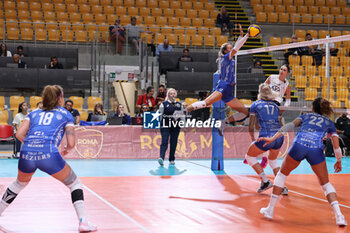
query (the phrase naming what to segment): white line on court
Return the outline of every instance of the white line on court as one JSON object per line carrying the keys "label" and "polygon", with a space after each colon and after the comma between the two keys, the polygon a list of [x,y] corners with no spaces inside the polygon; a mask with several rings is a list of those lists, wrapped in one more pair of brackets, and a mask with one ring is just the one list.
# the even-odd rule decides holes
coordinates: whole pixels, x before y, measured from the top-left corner
{"label": "white line on court", "polygon": [[[289,189],[288,191],[302,196],[307,197],[311,199],[313,199],[328,203],[328,201],[324,199],[319,198],[309,195],[294,191]],[[200,164],[198,164],[194,162],[186,160],[183,160],[189,163],[195,164],[195,165],[203,167],[210,169],[211,169],[210,167]],[[260,181],[250,178],[247,177],[242,175],[236,175],[242,177],[246,179],[260,184]],[[339,204],[340,206],[350,209],[350,206],[341,204]]]}
{"label": "white line on court", "polygon": [[150,233],[151,233],[151,231],[147,229],[147,228],[143,226],[135,220],[119,209],[106,200],[95,192],[89,188],[85,185],[83,185],[83,187],[99,199],[103,202],[109,206],[114,210],[126,218],[140,228],[145,232]]}

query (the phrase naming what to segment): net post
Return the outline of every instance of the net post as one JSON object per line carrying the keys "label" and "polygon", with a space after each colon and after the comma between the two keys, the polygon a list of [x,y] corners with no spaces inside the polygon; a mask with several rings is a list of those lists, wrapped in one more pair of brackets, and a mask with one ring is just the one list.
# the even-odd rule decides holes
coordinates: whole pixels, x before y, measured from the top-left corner
{"label": "net post", "polygon": [[[325,59],[326,65],[326,77],[328,82],[327,86],[328,91],[327,92],[327,97],[329,101],[330,97],[330,79],[329,75],[330,67],[330,55],[329,44],[327,41],[326,46],[326,61]],[[328,34],[326,37],[327,39],[330,38]]]}
{"label": "net post", "polygon": [[[222,170],[224,169],[223,156],[223,147],[224,137],[219,135],[218,130],[217,128],[213,127],[212,130],[212,156],[211,169],[214,170]],[[213,114],[212,117],[216,120],[214,121],[226,119],[225,118],[225,113],[224,111],[225,107],[225,103],[221,100],[213,104],[213,108],[212,110]],[[219,79],[220,75],[221,74],[217,72],[213,74],[213,86],[215,87]]]}

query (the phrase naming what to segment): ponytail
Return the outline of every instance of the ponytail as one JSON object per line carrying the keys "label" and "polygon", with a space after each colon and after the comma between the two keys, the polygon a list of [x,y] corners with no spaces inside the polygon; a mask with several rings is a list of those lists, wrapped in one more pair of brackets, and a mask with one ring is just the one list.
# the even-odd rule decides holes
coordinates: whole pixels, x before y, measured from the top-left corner
{"label": "ponytail", "polygon": [[59,105],[58,101],[63,95],[63,90],[61,86],[57,85],[46,85],[42,93],[42,101],[43,105],[42,109],[45,111],[49,111],[55,108]]}

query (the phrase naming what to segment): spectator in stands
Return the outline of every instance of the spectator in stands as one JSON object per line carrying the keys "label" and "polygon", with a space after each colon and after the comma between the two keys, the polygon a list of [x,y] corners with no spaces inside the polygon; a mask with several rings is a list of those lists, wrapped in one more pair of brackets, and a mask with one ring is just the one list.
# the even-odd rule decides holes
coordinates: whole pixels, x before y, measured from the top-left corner
{"label": "spectator in stands", "polygon": [[264,73],[264,71],[261,65],[262,63],[260,59],[256,59],[254,62],[254,64],[252,66],[248,67],[247,72],[248,73]]}
{"label": "spectator in stands", "polygon": [[36,109],[41,109],[43,105],[42,101],[39,101],[36,106]]}
{"label": "spectator in stands", "polygon": [[184,50],[183,48],[183,55],[180,57],[179,57],[177,65],[178,70],[179,68],[179,63],[182,62],[193,62],[193,58],[189,55],[189,49],[185,48]]}
{"label": "spectator in stands", "polygon": [[[204,108],[198,109],[191,112],[192,118],[199,120],[204,121],[208,119],[209,119],[210,115],[210,107],[206,107]],[[208,96],[208,92],[202,91],[203,92],[199,92],[199,101],[204,101]]]}
{"label": "spectator in stands", "polygon": [[106,114],[103,110],[103,105],[100,103],[96,103],[94,109],[94,111],[88,115],[87,122],[96,121],[101,121],[106,120]]}
{"label": "spectator in stands", "polygon": [[165,100],[166,96],[166,90],[164,85],[159,85],[158,92],[156,98],[156,104],[158,107],[161,103],[162,102]]}
{"label": "spectator in stands", "polygon": [[58,58],[56,57],[51,57],[51,61],[49,65],[49,69],[63,69],[63,65],[62,64],[58,62]]}
{"label": "spectator in stands", "polygon": [[146,104],[148,107],[150,111],[152,111],[156,109],[156,104],[154,96],[153,98],[154,92],[154,87],[150,86],[146,88],[146,94],[140,95],[138,98],[136,105],[138,112],[140,112],[140,109],[142,104]]}
{"label": "spectator in stands", "polygon": [[173,50],[172,46],[168,44],[170,43],[169,42],[166,38],[163,43],[164,44],[159,44],[156,50],[156,55],[158,58],[159,59],[160,52],[172,52]]}
{"label": "spectator in stands", "polygon": [[136,115],[136,117],[143,117],[143,112],[148,112],[149,110],[148,106],[146,104],[142,104],[140,110]]}
{"label": "spectator in stands", "polygon": [[[322,64],[322,50],[319,50],[317,45],[315,45],[307,47],[309,48],[309,55],[313,56],[314,60],[314,65],[318,66]],[[307,41],[312,41],[313,39],[310,33],[307,33],[305,39]]]}
{"label": "spectator in stands", "polygon": [[117,53],[120,54],[122,53],[122,48],[123,44],[125,41],[125,35],[126,37],[125,29],[124,27],[120,25],[120,19],[116,19],[114,25],[109,27],[109,28],[111,35],[111,41],[116,42],[117,44]]}
{"label": "spectator in stands", "polygon": [[130,125],[130,123],[131,119],[129,115],[124,112],[124,108],[123,104],[118,104],[116,113],[115,113],[113,117],[120,117],[124,118],[122,120],[122,124],[125,125]]}
{"label": "spectator in stands", "polygon": [[17,47],[17,52],[16,53],[21,57],[25,57],[26,55],[24,53],[23,45],[22,47],[21,45]]}
{"label": "spectator in stands", "polygon": [[[137,55],[139,52],[140,32],[145,32],[142,28],[136,25],[136,17],[131,17],[131,23],[129,24],[125,27],[128,37],[128,42],[133,44],[136,50]],[[147,31],[147,33],[155,34],[153,33],[155,32],[151,32]]]}
{"label": "spectator in stands", "polygon": [[221,9],[221,11],[217,16],[216,25],[214,26],[219,27],[220,27],[223,34],[224,33],[229,32],[230,37],[232,37],[233,33],[233,25],[230,21],[230,17],[225,6],[224,5]]}
{"label": "spectator in stands", "polygon": [[72,100],[69,99],[65,101],[65,103],[64,108],[69,112],[72,114],[74,122],[74,124],[79,125],[80,121],[80,114],[78,110],[77,109],[73,109],[73,104],[74,104]]}
{"label": "spectator in stands", "polygon": [[[337,56],[338,50],[335,46],[335,43],[331,42],[329,43],[330,55],[333,56]],[[318,50],[322,51],[322,54],[325,55],[326,55],[326,50],[325,52],[326,47],[326,44],[319,44],[317,48]]]}
{"label": "spectator in stands", "polygon": [[[289,48],[287,52],[284,55],[286,64],[289,64],[288,57],[291,55],[299,55],[297,56],[308,55],[309,53],[309,48],[307,47],[300,47],[296,48]],[[291,38],[293,40],[289,43],[297,43],[298,41],[298,39],[296,35],[294,33]]]}
{"label": "spectator in stands", "polygon": [[12,57],[12,53],[11,52],[7,50],[7,47],[5,43],[1,43],[1,51],[0,56],[5,57]]}
{"label": "spectator in stands", "polygon": [[[12,123],[14,125],[15,131],[16,132],[17,132],[21,124],[28,114],[28,105],[26,102],[22,102],[21,104],[20,102],[18,109],[18,113],[16,114]],[[21,141],[16,138],[18,137],[15,137],[16,141],[15,152],[15,157],[19,157],[21,146]]]}
{"label": "spectator in stands", "polygon": [[18,64],[18,68],[26,68],[26,63],[24,62],[20,59],[20,55],[16,54],[14,54],[13,57],[13,62],[17,64]]}

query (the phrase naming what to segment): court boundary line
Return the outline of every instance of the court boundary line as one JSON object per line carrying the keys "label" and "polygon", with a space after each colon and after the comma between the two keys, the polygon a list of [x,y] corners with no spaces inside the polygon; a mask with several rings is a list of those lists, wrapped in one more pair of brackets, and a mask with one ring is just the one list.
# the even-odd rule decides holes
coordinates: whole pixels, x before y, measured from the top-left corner
{"label": "court boundary line", "polygon": [[[325,199],[324,199],[316,197],[302,193],[295,191],[289,189],[288,191],[299,195],[301,196],[308,197],[308,198],[318,200],[326,203],[330,203]],[[260,183],[260,181],[247,177],[243,175],[237,175],[244,178],[250,181],[252,181],[256,183]],[[183,160],[189,163],[195,164],[195,165],[207,168],[211,170],[211,168],[207,166],[200,164],[198,164],[194,162],[186,160]],[[339,203],[339,206],[350,209],[350,206],[342,204]],[[217,176],[216,173],[215,176]]]}
{"label": "court boundary line", "polygon": [[110,207],[115,211],[120,214],[124,217],[126,218],[140,228],[145,232],[149,233],[153,233],[151,231],[142,225],[138,222],[122,211],[109,202],[98,194],[85,185],[83,185],[83,187],[100,200],[106,204]]}

